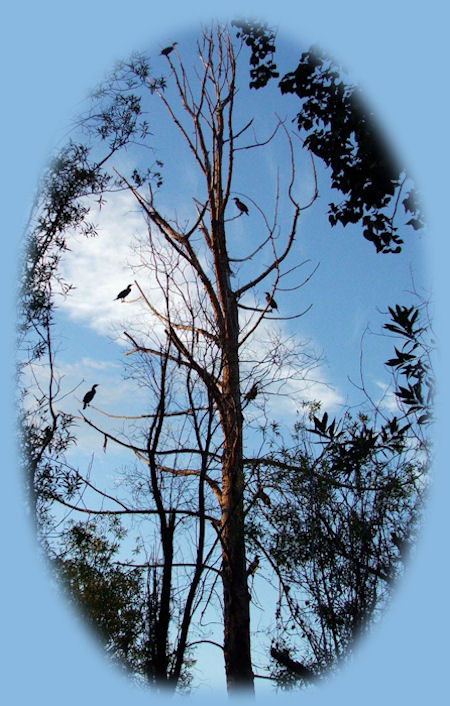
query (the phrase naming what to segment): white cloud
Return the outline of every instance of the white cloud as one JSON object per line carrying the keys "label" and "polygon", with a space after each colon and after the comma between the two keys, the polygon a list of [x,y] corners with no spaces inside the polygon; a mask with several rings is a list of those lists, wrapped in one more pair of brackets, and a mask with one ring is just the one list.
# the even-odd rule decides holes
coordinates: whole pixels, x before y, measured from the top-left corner
{"label": "white cloud", "polygon": [[[265,319],[250,339],[246,342],[241,351],[242,361],[242,377],[244,390],[254,382],[260,383],[261,392],[265,393],[267,412],[275,418],[293,416],[304,402],[320,402],[324,409],[332,412],[344,404],[344,399],[337,389],[330,383],[326,368],[321,362],[312,340],[303,340],[300,329],[295,336],[286,334],[288,322]],[[252,314],[245,309],[241,322],[245,319],[247,323]],[[251,306],[248,301],[246,305]]]}
{"label": "white cloud", "polygon": [[[145,336],[150,336],[162,325],[147,309],[145,303],[136,296],[136,287],[124,302],[115,301],[116,294],[136,278],[157,307],[162,301],[162,295],[152,273],[144,267],[145,250],[136,248],[137,236],[146,237],[147,226],[132,195],[126,192],[109,196],[101,211],[93,209],[91,216],[98,226],[99,235],[93,239],[74,234],[70,241],[70,249],[63,262],[63,277],[76,286],[74,290],[60,306],[75,325],[88,326],[103,336],[110,336],[116,332],[141,330],[143,337],[138,336],[140,342],[146,343]],[[326,369],[312,358],[305,360],[305,368],[301,369],[303,344],[296,349],[298,338],[288,356],[287,360],[280,365],[277,377],[268,388],[268,402],[273,414],[294,414],[301,401],[320,401],[325,408],[332,409],[343,404],[342,396],[329,384]],[[119,370],[113,370],[111,362],[93,359],[92,354],[73,364],[66,364],[64,373],[67,378],[65,386],[78,384],[83,378],[89,384],[99,382],[98,394],[99,406],[127,413],[123,408],[123,399],[138,401],[140,394],[135,395],[136,385],[119,380]],[[254,373],[254,363],[248,362],[270,357],[270,349],[276,337],[283,337],[288,323],[266,319],[243,350],[243,380]],[[188,283],[183,279],[185,272],[176,270],[176,281],[181,290],[186,289]],[[241,323],[250,318],[250,312],[241,309]],[[245,305],[255,306],[252,294],[245,298]],[[181,297],[175,294],[175,306],[183,307]],[[262,300],[258,306],[266,304],[260,291]],[[133,266],[137,268],[136,273],[131,270]]]}
{"label": "white cloud", "polygon": [[[92,208],[91,217],[98,226],[98,237],[87,237],[77,234],[72,234],[69,243],[70,250],[66,255],[62,263],[62,274],[67,281],[74,285],[74,290],[59,306],[74,322],[86,325],[103,335],[111,334],[112,330],[128,318],[128,308],[132,306],[134,316],[136,308],[127,302],[115,301],[117,294],[129,284],[133,282],[134,275],[129,264],[133,258],[132,245],[133,237],[146,232],[146,225],[133,197],[127,193],[120,193],[110,197],[100,211]],[[135,297],[136,288],[128,298],[131,302]]]}
{"label": "white cloud", "polygon": [[390,385],[384,383],[379,381],[375,381],[375,385],[380,389],[381,389],[382,393],[377,405],[381,409],[383,409],[391,413],[401,413],[401,409],[399,405],[398,399],[394,393]]}

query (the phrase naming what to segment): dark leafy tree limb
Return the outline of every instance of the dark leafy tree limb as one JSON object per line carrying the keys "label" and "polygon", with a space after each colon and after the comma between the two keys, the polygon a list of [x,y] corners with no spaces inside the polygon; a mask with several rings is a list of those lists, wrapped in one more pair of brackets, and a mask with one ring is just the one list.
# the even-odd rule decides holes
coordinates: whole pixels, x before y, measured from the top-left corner
{"label": "dark leafy tree limb", "polygon": [[276,49],[275,44],[276,33],[265,23],[248,19],[240,19],[232,22],[231,24],[238,28],[236,36],[242,39],[251,50],[250,63],[251,68],[250,73],[251,78],[250,87],[257,89],[265,86],[270,79],[279,77],[273,58]]}
{"label": "dark leafy tree limb", "polygon": [[[282,77],[279,83],[281,93],[297,94],[302,106],[296,117],[298,129],[304,136],[304,144],[331,169],[331,186],[343,194],[343,201],[329,203],[329,221],[332,226],[362,223],[363,236],[374,244],[377,252],[400,253],[404,239],[394,222],[405,181],[402,171],[388,155],[375,123],[374,116],[364,104],[360,89],[344,82],[338,66],[318,47],[312,47],[307,51],[302,53],[297,67]],[[276,49],[275,32],[263,23],[236,19],[233,23],[238,29],[237,36],[242,38],[251,50],[250,88],[263,88],[271,78],[279,77],[273,58]],[[411,187],[402,200],[404,211],[411,216],[405,225],[417,230],[423,228],[424,222],[415,190]]]}

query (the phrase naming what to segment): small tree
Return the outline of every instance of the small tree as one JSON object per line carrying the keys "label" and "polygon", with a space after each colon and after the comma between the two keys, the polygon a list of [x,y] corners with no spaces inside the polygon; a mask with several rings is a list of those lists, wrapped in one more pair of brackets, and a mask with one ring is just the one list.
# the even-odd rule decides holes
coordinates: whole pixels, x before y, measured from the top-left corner
{"label": "small tree", "polygon": [[[430,446],[426,429],[431,421],[431,408],[434,384],[431,362],[431,328],[425,304],[389,307],[391,321],[383,327],[402,339],[402,345],[386,363],[407,380],[394,376],[394,394],[399,401],[397,414],[387,414],[369,398],[371,408],[353,420],[348,413],[342,420],[331,419],[312,405],[308,411],[309,425],[302,422],[296,426],[295,455],[286,451],[275,451],[264,472],[267,486],[283,488],[283,494],[272,496],[270,512],[253,514],[251,521],[253,543],[267,555],[279,573],[281,591],[277,611],[277,635],[273,640],[271,651],[277,682],[283,687],[313,681],[347,655],[356,639],[377,619],[390,597],[392,587],[403,568],[418,531],[427,484],[427,475],[430,462]],[[300,651],[300,661],[294,655]]]}

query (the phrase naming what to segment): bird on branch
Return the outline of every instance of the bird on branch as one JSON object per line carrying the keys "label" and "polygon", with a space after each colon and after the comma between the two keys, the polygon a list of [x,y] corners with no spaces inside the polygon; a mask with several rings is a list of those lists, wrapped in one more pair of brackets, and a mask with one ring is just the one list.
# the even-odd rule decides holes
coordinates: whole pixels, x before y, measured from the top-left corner
{"label": "bird on branch", "polygon": [[271,308],[272,309],[278,309],[277,303],[275,301],[268,292],[265,292],[267,302]]}
{"label": "bird on branch", "polygon": [[234,200],[237,207],[241,213],[246,213],[244,214],[248,215],[248,207],[241,201],[237,198],[235,196]]}
{"label": "bird on branch", "polygon": [[275,646],[271,646],[270,653],[271,657],[284,667],[290,672],[303,679],[303,680],[311,682],[315,680],[316,676],[313,671],[302,663],[290,657],[289,650],[285,648],[279,649]]}
{"label": "bird on branch", "polygon": [[175,41],[170,45],[162,49],[162,50],[160,53],[160,55],[168,56],[174,49],[178,42]]}
{"label": "bird on branch", "polygon": [[260,487],[257,492],[255,497],[262,500],[262,501],[267,507],[271,507],[271,502],[270,498],[267,494],[262,487]]}
{"label": "bird on branch", "polygon": [[259,555],[255,554],[254,558],[247,568],[247,576],[249,577],[254,575],[259,566]]}
{"label": "bird on branch", "polygon": [[122,301],[130,294],[131,290],[132,284],[129,284],[126,289],[122,290],[117,296],[114,301],[121,299]]}
{"label": "bird on branch", "polygon": [[245,401],[249,402],[255,399],[258,393],[258,388],[256,382],[250,389],[246,394],[245,392],[244,399]]}
{"label": "bird on branch", "polygon": [[88,391],[85,395],[83,399],[83,409],[85,409],[87,405],[89,405],[96,393],[96,388],[99,384],[93,384],[92,389]]}

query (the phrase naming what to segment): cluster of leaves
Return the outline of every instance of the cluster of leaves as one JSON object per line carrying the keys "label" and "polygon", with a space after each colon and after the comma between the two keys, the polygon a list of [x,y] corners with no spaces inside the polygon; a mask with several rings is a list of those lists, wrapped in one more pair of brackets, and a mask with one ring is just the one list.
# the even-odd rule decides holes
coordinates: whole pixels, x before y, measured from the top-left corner
{"label": "cluster of leaves", "polygon": [[45,545],[45,537],[49,524],[49,505],[57,496],[62,495],[70,500],[80,488],[80,479],[74,470],[67,467],[64,461],[65,452],[75,439],[73,432],[73,417],[68,414],[61,412],[53,416],[47,405],[42,402],[34,411],[23,411],[20,426],[20,434],[21,456],[25,473],[25,482],[30,496],[30,510],[33,514],[39,528],[41,540]]}
{"label": "cluster of leaves", "polygon": [[286,644],[284,640],[275,640],[272,645],[270,651],[270,655],[272,659],[271,668],[271,673],[277,684],[282,689],[286,691],[302,684],[307,684],[315,681],[316,675],[314,671],[298,660],[292,658],[292,650]]}
{"label": "cluster of leaves", "polygon": [[[101,141],[106,141],[110,152],[113,153],[125,146],[132,140],[137,139],[144,140],[149,134],[149,125],[147,120],[143,117],[142,100],[138,92],[140,85],[144,82],[149,82],[149,67],[144,55],[138,55],[129,62],[120,62],[111,76],[93,95],[96,107],[95,112],[88,113],[83,122],[83,126],[88,134],[100,137]],[[151,86],[163,89],[165,85],[164,79],[154,79]]]}
{"label": "cluster of leaves", "polygon": [[323,676],[348,654],[354,642],[377,618],[389,599],[394,581],[401,571],[418,529],[429,460],[427,445],[420,445],[422,454],[411,441],[420,438],[420,430],[430,423],[431,393],[424,396],[422,389],[433,390],[433,375],[430,362],[429,325],[425,322],[424,309],[398,306],[389,309],[392,323],[385,323],[385,329],[403,338],[403,346],[395,347],[395,356],[386,363],[410,381],[407,387],[394,378],[395,392],[407,411],[376,423],[377,415],[368,413],[352,418],[348,413],[341,419],[331,419],[327,413],[319,414],[318,404],[311,404],[305,417],[299,420],[294,429],[294,443],[285,443],[280,433],[278,450],[274,443],[260,474],[270,505],[250,508],[247,524],[251,548],[264,554],[276,569],[280,587],[280,597],[275,616],[277,629],[270,648],[272,674],[281,688],[303,685]]}
{"label": "cluster of leaves", "polygon": [[361,425],[347,426],[346,431],[340,430],[335,418],[328,425],[328,415],[325,411],[321,419],[313,415],[314,427],[310,432],[328,440],[333,453],[333,462],[341,470],[347,469],[346,473],[351,473],[357,465],[370,456],[374,451],[386,454],[390,452],[396,453],[403,451],[406,441],[406,433],[410,427],[410,423],[399,426],[399,421],[395,415],[377,430],[373,427],[365,425],[370,420],[364,415],[360,416]]}
{"label": "cluster of leaves", "polygon": [[[359,88],[343,82],[339,68],[318,47],[312,47],[302,54],[296,69],[284,75],[278,83],[282,93],[296,94],[301,102],[301,109],[296,116],[297,128],[305,133],[304,145],[331,169],[331,185],[345,196],[341,203],[329,203],[329,222],[333,227],[337,224],[362,223],[364,237],[375,245],[377,252],[400,253],[403,242],[394,223],[398,202],[398,195],[404,181],[401,171],[388,157],[374,123],[373,115],[364,106]],[[275,33],[263,23],[241,21],[235,23],[251,50],[251,87],[258,88],[265,86],[270,79],[278,76],[273,58]],[[406,224],[417,230],[423,227],[423,217],[414,191],[412,188],[402,202],[405,212],[412,215]],[[267,67],[263,62],[268,50],[272,55]],[[386,213],[387,206],[391,208],[391,214]]]}
{"label": "cluster of leaves", "polygon": [[[307,132],[304,144],[331,169],[331,185],[346,196],[340,204],[330,203],[329,220],[332,225],[362,222],[364,237],[375,244],[377,252],[400,252],[402,242],[393,223],[393,215],[388,215],[383,211],[392,201],[401,182],[401,173],[397,166],[389,159],[375,126],[373,116],[363,105],[360,89],[342,82],[338,67],[315,46],[301,55],[297,68],[283,77],[280,83],[281,93],[295,93],[301,101],[302,107],[296,118],[299,130]],[[416,210],[414,197],[411,193],[403,203],[403,207]],[[416,217],[408,222],[416,229],[422,227],[422,221],[418,212]]]}
{"label": "cluster of leaves", "polygon": [[114,558],[119,546],[119,541],[122,537],[122,530],[117,521],[110,520],[107,527],[103,527],[91,520],[86,523],[80,522],[72,525],[61,537],[62,549],[59,555],[53,557],[52,562],[68,591],[71,599],[82,609],[88,624],[95,628],[105,645],[108,651],[115,660],[120,661],[134,671],[138,670],[142,659],[142,648],[140,641],[145,630],[143,606],[143,585],[141,569],[123,567],[114,563]]}
{"label": "cluster of leaves", "polygon": [[[109,153],[101,159],[102,163],[119,150],[131,144],[145,144],[145,140],[151,135],[149,123],[145,117],[146,113],[143,109],[141,89],[165,90],[167,80],[163,77],[151,77],[148,59],[143,53],[136,53],[127,61],[118,62],[113,72],[92,95],[94,108],[86,114],[82,122],[82,126],[89,137],[94,139],[99,138],[108,145]],[[153,179],[158,187],[162,185],[161,162],[156,159],[156,165],[146,168],[142,174],[135,169],[132,176],[134,183],[138,186]],[[115,184],[118,188],[122,187],[122,183],[116,179]]]}
{"label": "cluster of leaves", "polygon": [[[21,309],[21,330],[25,333],[30,327],[42,326],[47,327],[52,320],[51,313],[53,305],[52,295],[55,282],[59,282],[63,293],[67,293],[70,288],[58,275],[58,267],[62,253],[67,250],[66,231],[70,228],[80,227],[86,235],[94,233],[93,226],[85,221],[90,208],[81,199],[87,195],[101,193],[107,186],[109,178],[97,165],[90,163],[89,150],[85,145],[70,142],[49,164],[43,176],[40,186],[40,197],[36,209],[37,215],[35,227],[30,233],[26,245],[26,257],[22,273],[20,297]],[[42,339],[38,338],[35,353],[38,358],[45,349]]]}
{"label": "cluster of leaves", "polygon": [[[318,458],[308,446],[309,430],[303,429],[304,445],[300,442],[295,455],[290,451],[274,457],[269,484],[280,491],[271,493],[271,510],[262,517],[260,512],[252,517],[253,540],[276,567],[283,595],[276,613],[277,631],[272,643],[273,675],[282,686],[300,685],[329,671],[337,661],[345,658],[358,636],[369,627],[386,605],[395,577],[401,572],[404,558],[400,545],[410,542],[414,533],[421,501],[417,486],[426,471],[420,462],[414,463],[398,452],[375,443],[375,434],[369,435],[366,421],[348,419],[341,425],[339,441],[326,441]],[[346,450],[351,452],[351,459],[346,458]]]}
{"label": "cluster of leaves", "polygon": [[[70,140],[47,165],[39,185],[38,198],[33,210],[31,227],[26,241],[19,293],[19,347],[21,354],[19,369],[22,375],[24,405],[21,414],[21,443],[33,504],[41,506],[38,514],[43,521],[45,503],[61,494],[69,499],[77,490],[80,481],[73,472],[64,466],[63,453],[74,440],[71,430],[72,416],[55,411],[54,404],[61,387],[56,375],[52,348],[54,300],[56,290],[65,297],[73,287],[61,277],[59,266],[64,253],[69,249],[68,236],[76,230],[89,237],[97,235],[95,225],[88,219],[93,198],[101,204],[106,191],[119,188],[117,177],[108,167],[113,155],[130,143],[148,136],[148,125],[144,119],[140,98],[134,91],[148,76],[148,65],[143,57],[137,56],[127,64],[121,64],[112,80],[98,91],[96,109],[87,114],[79,123],[89,137],[94,139],[95,146]],[[158,186],[162,183],[161,162],[157,162],[156,169],[150,168],[141,174],[137,170],[131,175],[135,184],[154,178]],[[33,386],[39,391],[30,396],[29,386],[32,367],[36,363],[48,370],[48,379]],[[162,79],[155,82],[162,85]]]}
{"label": "cluster of leaves", "polygon": [[[49,163],[39,186],[39,198],[34,210],[36,222],[27,239],[20,295],[21,309],[21,328],[26,331],[32,326],[47,325],[51,321],[52,297],[55,282],[59,283],[62,293],[67,294],[72,286],[64,282],[57,271],[62,253],[67,249],[67,232],[79,228],[84,235],[96,236],[95,225],[87,220],[91,205],[85,197],[97,196],[100,204],[104,193],[109,189],[122,187],[113,173],[108,173],[106,167],[113,155],[134,141],[146,138],[149,133],[149,126],[143,115],[140,96],[134,91],[148,78],[149,68],[144,57],[139,55],[127,63],[121,62],[113,77],[94,94],[95,108],[88,112],[80,122],[80,126],[89,138],[86,143],[76,143],[71,140]],[[137,184],[153,178],[159,186],[162,182],[161,162],[157,162],[156,169],[149,168],[142,174],[135,170],[133,180]],[[108,148],[103,154],[97,145],[95,154],[89,145],[89,139],[98,140]],[[152,83],[162,88],[164,84],[164,79],[155,79]],[[42,347],[42,341],[37,341],[36,354]]]}
{"label": "cluster of leaves", "polygon": [[[155,669],[155,646],[157,638],[160,588],[157,569],[118,562],[117,556],[126,533],[116,515],[72,523],[59,537],[59,549],[50,550],[52,563],[71,599],[82,610],[87,622],[99,637],[112,660],[132,673],[136,679],[143,679],[154,686],[158,685]],[[186,657],[177,687],[184,692],[188,688],[191,680],[189,668],[194,662]],[[168,648],[170,659],[175,657]]]}
{"label": "cluster of leaves", "polygon": [[242,39],[251,50],[249,62],[251,67],[250,72],[251,80],[249,84],[250,88],[258,89],[265,86],[270,79],[280,77],[273,59],[275,51],[275,32],[268,27],[267,23],[263,23],[249,19],[240,19],[232,21],[232,25],[238,28],[236,36]]}
{"label": "cluster of leaves", "polygon": [[[82,197],[102,192],[109,184],[109,178],[97,165],[90,163],[89,148],[71,141],[49,164],[41,180],[39,201],[36,206],[35,224],[28,237],[20,285],[19,347],[23,356],[19,368],[23,390],[20,425],[23,459],[32,503],[41,526],[45,525],[45,505],[58,488],[72,496],[77,490],[77,480],[64,466],[63,453],[74,440],[72,428],[73,419],[70,415],[55,411],[54,404],[59,388],[55,375],[52,345],[52,331],[55,287],[65,296],[72,287],[59,275],[59,265],[62,255],[67,249],[67,229],[80,228],[85,235],[93,233],[93,226],[86,221],[89,209]],[[34,364],[47,371],[48,379],[44,382],[32,381]]]}
{"label": "cluster of leaves", "polygon": [[385,323],[384,328],[401,337],[404,341],[401,348],[394,347],[395,356],[387,361],[386,365],[394,369],[399,376],[403,376],[405,383],[397,386],[395,394],[405,409],[408,417],[415,414],[418,425],[426,425],[432,422],[432,409],[435,386],[430,357],[432,343],[427,343],[424,339],[429,327],[422,325],[419,316],[419,309],[414,306],[409,307],[396,305],[395,308],[389,307],[389,312],[392,323]]}

